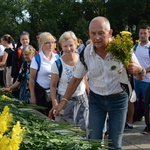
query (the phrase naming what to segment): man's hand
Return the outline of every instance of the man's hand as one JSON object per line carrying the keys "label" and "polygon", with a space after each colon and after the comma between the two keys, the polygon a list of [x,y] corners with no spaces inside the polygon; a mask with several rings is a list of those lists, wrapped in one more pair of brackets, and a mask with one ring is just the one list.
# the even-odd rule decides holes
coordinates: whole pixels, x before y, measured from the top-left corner
{"label": "man's hand", "polygon": [[128,73],[133,75],[139,80],[145,79],[144,78],[146,74],[145,68],[144,70],[141,65],[137,63],[133,62],[132,61],[128,67],[127,66]]}
{"label": "man's hand", "polygon": [[135,75],[142,71],[142,66],[137,63],[133,62],[131,62],[129,66],[128,65],[127,69],[130,75],[131,74]]}

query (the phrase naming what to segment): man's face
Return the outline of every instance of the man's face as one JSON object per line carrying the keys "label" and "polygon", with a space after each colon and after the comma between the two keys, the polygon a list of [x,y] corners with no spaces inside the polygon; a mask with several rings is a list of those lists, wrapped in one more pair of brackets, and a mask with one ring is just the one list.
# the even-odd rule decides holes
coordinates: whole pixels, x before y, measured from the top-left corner
{"label": "man's face", "polygon": [[105,22],[98,21],[94,21],[89,28],[89,32],[90,38],[91,39],[93,44],[96,49],[105,49],[107,45],[107,44],[109,41],[110,35],[111,37],[111,33],[106,27],[106,26]]}
{"label": "man's face", "polygon": [[39,39],[39,35],[36,36],[37,42]]}
{"label": "man's face", "polygon": [[139,38],[140,42],[145,43],[147,43],[149,40],[150,33],[148,29],[140,29],[139,32]]}

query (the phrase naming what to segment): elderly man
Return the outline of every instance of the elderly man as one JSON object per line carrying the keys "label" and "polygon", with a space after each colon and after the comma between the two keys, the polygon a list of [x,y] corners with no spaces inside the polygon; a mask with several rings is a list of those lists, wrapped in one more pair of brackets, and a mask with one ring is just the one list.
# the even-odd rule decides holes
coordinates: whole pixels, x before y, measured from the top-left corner
{"label": "elderly man", "polygon": [[[127,70],[123,66],[123,64],[116,61],[110,55],[106,50],[108,42],[109,42],[113,32],[110,26],[108,19],[104,17],[98,16],[91,21],[89,25],[89,33],[92,43],[87,46],[84,52],[84,56],[86,65],[87,65],[87,70],[83,64],[79,61],[76,67],[76,71],[72,79],[62,100],[55,110],[55,115],[59,115],[59,113],[63,108],[66,104],[71,95],[72,95],[82,79],[88,71],[90,93],[89,98],[89,125],[90,129],[89,138],[92,139],[102,139],[102,134],[105,122],[106,114],[108,114],[109,118],[109,138],[111,141],[109,146],[114,148],[116,150],[122,150],[122,139],[126,116],[128,104],[128,99],[129,99],[128,95],[120,85],[120,76],[127,76],[126,71],[119,72],[119,70]],[[129,73],[134,75],[139,80],[143,78],[145,74],[145,72],[139,64],[134,54],[133,54],[131,63],[127,69]],[[115,69],[111,69],[113,65],[116,66]]]}

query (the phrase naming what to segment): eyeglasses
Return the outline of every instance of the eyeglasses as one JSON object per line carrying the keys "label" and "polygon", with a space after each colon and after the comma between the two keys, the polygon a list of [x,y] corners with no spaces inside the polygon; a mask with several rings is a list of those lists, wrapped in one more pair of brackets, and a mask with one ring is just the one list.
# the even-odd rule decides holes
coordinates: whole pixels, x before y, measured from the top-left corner
{"label": "eyeglasses", "polygon": [[46,42],[43,44],[55,44],[55,42]]}

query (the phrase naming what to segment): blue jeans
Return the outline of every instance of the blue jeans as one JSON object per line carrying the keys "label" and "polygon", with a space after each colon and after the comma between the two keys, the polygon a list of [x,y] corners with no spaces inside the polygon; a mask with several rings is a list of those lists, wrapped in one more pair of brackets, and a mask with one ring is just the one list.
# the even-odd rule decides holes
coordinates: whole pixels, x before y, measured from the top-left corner
{"label": "blue jeans", "polygon": [[107,114],[108,112],[109,122],[109,137],[108,137],[110,141],[109,144],[110,147],[115,149],[116,150],[122,150],[122,142],[123,134],[126,118],[127,111],[128,105],[128,96],[126,92],[122,92],[120,93],[107,96],[103,96],[93,93],[95,92],[90,91],[89,108],[89,121],[90,131],[89,138],[92,139],[102,139],[102,134],[104,126],[105,120]]}
{"label": "blue jeans", "polygon": [[135,89],[136,95],[138,98],[140,95],[141,93],[141,95],[145,102],[146,97],[146,93],[148,88],[150,84],[150,82],[146,82],[144,81],[138,80],[134,78]]}

